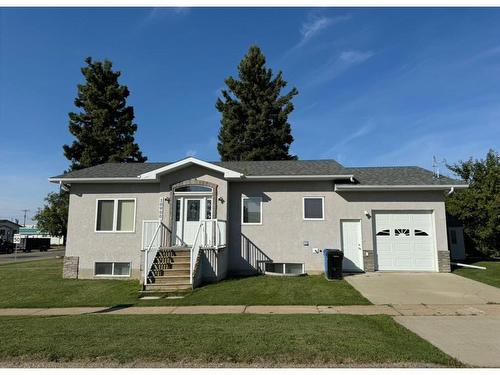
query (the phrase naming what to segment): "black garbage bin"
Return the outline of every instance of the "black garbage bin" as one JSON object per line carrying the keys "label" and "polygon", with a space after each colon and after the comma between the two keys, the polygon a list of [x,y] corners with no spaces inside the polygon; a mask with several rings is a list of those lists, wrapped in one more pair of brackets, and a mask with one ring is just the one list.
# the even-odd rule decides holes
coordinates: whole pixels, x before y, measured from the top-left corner
{"label": "black garbage bin", "polygon": [[342,279],[342,273],[343,253],[341,250],[335,249],[324,249],[325,273],[326,278],[330,280],[335,279]]}

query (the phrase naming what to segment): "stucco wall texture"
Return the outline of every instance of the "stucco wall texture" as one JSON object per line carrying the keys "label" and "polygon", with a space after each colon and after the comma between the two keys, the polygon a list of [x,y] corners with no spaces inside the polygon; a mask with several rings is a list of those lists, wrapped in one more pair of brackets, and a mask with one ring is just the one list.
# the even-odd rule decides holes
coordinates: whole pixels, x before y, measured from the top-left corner
{"label": "stucco wall texture", "polygon": [[[434,218],[436,252],[441,252],[439,258],[443,259],[448,249],[446,230],[444,195],[442,191],[354,192],[335,192],[333,182],[329,181],[234,182],[225,180],[222,174],[197,166],[190,166],[162,177],[159,183],[136,183],[72,184],[71,188],[66,255],[78,257],[78,278],[94,278],[95,262],[131,262],[131,277],[141,279],[143,256],[141,249],[143,220],[158,220],[160,199],[164,200],[163,222],[171,228],[171,204],[168,200],[172,185],[187,180],[197,179],[217,185],[217,217],[228,221],[228,246],[224,268],[231,274],[256,272],[261,261],[304,263],[306,272],[319,273],[323,271],[323,253],[314,253],[312,248],[341,248],[340,228],[342,219],[357,219],[361,221],[363,250],[366,254],[365,271],[372,271],[374,246],[373,225],[374,212],[388,210],[431,210]],[[101,233],[95,231],[96,203],[97,198],[136,198],[135,232],[131,233]],[[262,197],[262,225],[246,225],[241,223],[241,196]],[[324,220],[307,221],[303,219],[303,197],[324,197]]]}

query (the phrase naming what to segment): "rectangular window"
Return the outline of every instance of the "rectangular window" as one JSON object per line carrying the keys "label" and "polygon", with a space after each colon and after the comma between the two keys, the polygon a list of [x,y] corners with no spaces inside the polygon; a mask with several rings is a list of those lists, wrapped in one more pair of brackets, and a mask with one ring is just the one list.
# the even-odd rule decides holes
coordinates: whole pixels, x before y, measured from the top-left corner
{"label": "rectangular window", "polygon": [[97,199],[96,222],[96,231],[109,232],[135,232],[135,209],[136,203],[135,199]]}
{"label": "rectangular window", "polygon": [[133,231],[134,227],[134,218],[135,202],[132,200],[118,200],[117,224],[117,231]]}
{"label": "rectangular window", "polygon": [[303,197],[303,220],[324,220],[324,197]]}
{"label": "rectangular window", "polygon": [[457,235],[455,230],[450,230],[451,243],[454,245],[458,244],[457,243]]}
{"label": "rectangular window", "polygon": [[98,200],[97,217],[97,224],[96,231],[113,231],[114,205],[114,200]]}
{"label": "rectangular window", "polygon": [[95,276],[121,276],[130,277],[130,263],[120,262],[95,262]]}
{"label": "rectangular window", "polygon": [[262,197],[242,197],[242,224],[262,224]]}
{"label": "rectangular window", "polygon": [[200,205],[201,201],[197,199],[198,200],[187,200],[186,207],[187,212],[186,213],[186,221],[190,222],[194,221],[196,222],[200,220]]}
{"label": "rectangular window", "polygon": [[175,217],[175,221],[178,222],[180,221],[181,202],[181,200],[180,199],[176,199],[176,204]]}

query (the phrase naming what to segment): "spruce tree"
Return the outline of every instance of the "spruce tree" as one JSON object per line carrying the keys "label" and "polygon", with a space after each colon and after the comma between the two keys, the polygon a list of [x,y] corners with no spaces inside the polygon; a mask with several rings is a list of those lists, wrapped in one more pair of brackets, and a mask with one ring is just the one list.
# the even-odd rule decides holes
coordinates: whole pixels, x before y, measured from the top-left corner
{"label": "spruce tree", "polygon": [[93,61],[89,56],[85,61],[87,65],[80,70],[86,79],[86,83],[78,86],[78,94],[74,102],[76,107],[83,110],[79,113],[69,112],[69,131],[76,137],[71,146],[67,145],[63,146],[65,157],[72,162],[70,170],[85,168],[107,162],[143,162],[148,159],[143,155],[134,139],[137,126],[134,122],[134,110],[132,106],[127,106],[126,100],[129,95],[128,87],[119,84],[118,79],[122,73],[112,70],[112,64],[109,60],[99,61]]}
{"label": "spruce tree", "polygon": [[222,113],[221,126],[218,138],[218,150],[222,161],[243,160],[288,160],[298,158],[289,153],[290,146],[293,141],[288,116],[294,109],[292,98],[299,93],[295,87],[285,95],[281,95],[281,91],[288,83],[283,79],[281,70],[274,78],[272,71],[265,66],[266,59],[259,47],[254,45],[249,50],[238,66],[239,80],[229,76],[225,81],[228,89],[222,91],[223,98],[218,98],[216,105],[217,110]]}
{"label": "spruce tree", "polygon": [[[133,123],[134,117],[133,107],[126,105],[126,99],[129,95],[128,87],[118,84],[118,78],[121,73],[112,71],[112,63],[106,60],[102,62],[94,61],[89,57],[85,61],[87,66],[81,69],[86,81],[84,85],[78,85],[78,94],[74,104],[83,111],[79,113],[69,113],[69,130],[76,138],[71,146],[63,145],[65,157],[71,161],[69,171],[93,166],[106,162],[143,162],[148,159],[142,154],[134,140],[134,135],[138,125]],[[64,236],[64,243],[66,238],[68,210],[69,204],[69,193],[62,190],[58,193],[49,193],[45,199],[46,203],[37,213],[33,219],[37,221],[37,226],[43,231],[55,236]]]}

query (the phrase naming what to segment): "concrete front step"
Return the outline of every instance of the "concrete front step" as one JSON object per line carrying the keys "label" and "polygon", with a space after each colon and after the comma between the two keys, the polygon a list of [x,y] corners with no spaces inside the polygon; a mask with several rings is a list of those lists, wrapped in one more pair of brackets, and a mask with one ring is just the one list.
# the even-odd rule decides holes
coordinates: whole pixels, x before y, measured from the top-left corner
{"label": "concrete front step", "polygon": [[163,285],[192,285],[189,281],[189,276],[187,277],[177,277],[177,278],[169,276],[156,276],[154,279],[154,283],[152,284]]}
{"label": "concrete front step", "polygon": [[192,285],[190,284],[177,285],[159,284],[149,284],[145,286],[145,292],[152,291],[173,292],[188,292],[192,290]]}

